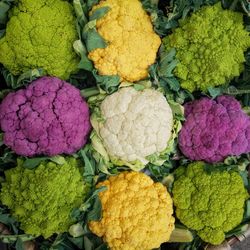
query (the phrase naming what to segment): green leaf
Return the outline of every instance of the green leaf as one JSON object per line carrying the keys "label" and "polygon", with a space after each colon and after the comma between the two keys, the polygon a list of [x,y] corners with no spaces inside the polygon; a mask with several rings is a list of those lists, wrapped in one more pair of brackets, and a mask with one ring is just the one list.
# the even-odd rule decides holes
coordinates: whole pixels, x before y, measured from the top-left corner
{"label": "green leaf", "polygon": [[66,163],[66,161],[64,157],[59,155],[51,157],[48,158],[48,159],[55,163],[59,165],[62,165]]}
{"label": "green leaf", "polygon": [[107,14],[110,9],[110,7],[106,6],[104,6],[104,7],[96,9],[89,18],[90,21],[95,20],[97,20],[101,18]]}
{"label": "green leaf", "polygon": [[138,91],[141,91],[145,89],[145,86],[144,86],[140,84],[133,84],[133,88]]}
{"label": "green leaf", "polygon": [[39,157],[35,158],[28,158],[24,161],[23,165],[25,168],[32,169],[36,168],[41,162],[50,159],[47,157]]}
{"label": "green leaf", "polygon": [[84,243],[84,238],[82,237],[78,237],[76,238],[72,237],[68,237],[68,238],[72,243],[78,247],[78,248],[83,249]]}
{"label": "green leaf", "polygon": [[83,28],[85,24],[87,24],[88,21],[84,11],[85,3],[82,5],[81,0],[74,0],[73,3],[74,8],[77,18],[79,25]]}
{"label": "green leaf", "polygon": [[107,47],[107,43],[105,41],[95,29],[90,29],[86,34],[86,41],[85,41],[88,52],[90,52],[98,48],[105,48]]}
{"label": "green leaf", "polygon": [[0,40],[5,34],[6,29],[5,31],[5,29],[1,29],[0,32]]}
{"label": "green leaf", "polygon": [[217,96],[221,95],[223,91],[222,90],[221,88],[217,87],[218,88],[209,87],[208,90],[209,93],[212,98],[216,98]]}
{"label": "green leaf", "polygon": [[14,234],[18,234],[17,223],[17,221],[13,218],[12,218],[10,214],[0,214],[0,222],[10,227],[14,233]]}
{"label": "green leaf", "polygon": [[16,159],[17,157],[14,152],[9,149],[5,147],[4,150],[5,151],[1,153],[0,158],[0,171],[5,171],[5,170],[16,166]]}
{"label": "green leaf", "polygon": [[46,75],[46,72],[42,69],[33,69],[29,70],[25,72],[18,77],[17,82],[16,88],[21,86],[24,85],[26,84],[24,83],[29,83],[35,79],[40,77]]}
{"label": "green leaf", "polygon": [[163,78],[168,85],[170,89],[177,92],[180,88],[180,84],[178,80],[174,77],[165,78],[165,77]]}
{"label": "green leaf", "polygon": [[5,23],[7,20],[7,15],[8,11],[10,8],[10,4],[8,4],[5,2],[1,1],[0,4],[0,24],[5,24]]}
{"label": "green leaf", "polygon": [[94,204],[92,209],[87,215],[87,221],[96,221],[100,220],[102,213],[102,205],[100,200],[98,196],[96,196],[95,199]]}
{"label": "green leaf", "polygon": [[84,162],[84,174],[83,172],[84,179],[87,183],[92,184],[95,176],[95,172],[96,168],[95,167],[95,163],[93,161],[91,162],[88,155],[87,155],[90,150],[90,149],[87,145],[84,149],[80,150],[80,152],[79,153],[82,158]]}
{"label": "green leaf", "polygon": [[73,47],[75,51],[81,58],[80,63],[79,61],[78,67],[79,69],[83,69],[88,71],[92,71],[93,67],[93,63],[88,59],[87,52],[88,54],[87,50],[83,44],[80,40],[78,40],[74,42]]}
{"label": "green leaf", "polygon": [[87,0],[87,5],[89,10],[92,9],[93,6],[97,4],[99,4],[97,3],[101,0]]}
{"label": "green leaf", "polygon": [[39,77],[46,75],[46,72],[42,69],[32,69],[25,72],[18,77],[12,74],[5,68],[1,70],[4,77],[6,81],[8,87],[12,87],[10,88],[16,89],[20,87],[25,86],[31,82]]}
{"label": "green leaf", "polygon": [[35,239],[35,237],[31,235],[23,234],[19,234],[21,235],[0,235],[0,240],[5,243],[8,244],[15,243],[18,239],[22,241],[22,242],[29,241]]}
{"label": "green leaf", "polygon": [[17,238],[16,245],[15,243],[16,250],[25,250],[25,248],[23,242],[20,238]]}
{"label": "green leaf", "polygon": [[84,236],[84,249],[89,250],[94,250],[94,245],[87,236]]}
{"label": "green leaf", "polygon": [[95,78],[97,82],[99,87],[105,91],[106,93],[110,94],[114,93],[118,89],[120,82],[120,77],[118,75],[104,76],[98,75],[96,70],[94,70],[93,73]]}

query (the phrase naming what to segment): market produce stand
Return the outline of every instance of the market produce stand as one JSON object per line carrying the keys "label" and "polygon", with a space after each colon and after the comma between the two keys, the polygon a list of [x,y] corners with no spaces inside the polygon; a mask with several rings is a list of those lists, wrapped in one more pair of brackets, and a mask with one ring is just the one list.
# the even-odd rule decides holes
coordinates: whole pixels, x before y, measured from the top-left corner
{"label": "market produce stand", "polygon": [[80,249],[91,250],[150,249],[165,250],[228,250],[236,244],[250,237],[250,21],[250,2],[246,0],[113,0],[38,0],[34,1],[18,0],[0,0],[0,235],[0,250],[76,250]]}

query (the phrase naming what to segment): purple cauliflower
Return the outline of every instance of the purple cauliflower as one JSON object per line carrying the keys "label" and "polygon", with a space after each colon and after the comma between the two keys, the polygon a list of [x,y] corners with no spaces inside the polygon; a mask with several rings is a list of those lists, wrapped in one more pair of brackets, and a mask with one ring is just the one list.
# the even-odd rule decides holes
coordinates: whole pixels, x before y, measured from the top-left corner
{"label": "purple cauliflower", "polygon": [[185,116],[186,120],[179,134],[179,146],[184,155],[192,160],[201,160],[212,163],[224,160],[227,156],[234,155],[239,155],[250,152],[250,117],[242,111],[240,103],[232,96],[220,96],[214,100],[207,98],[203,98],[190,102],[185,105]]}
{"label": "purple cauliflower", "polygon": [[4,134],[4,143],[19,155],[27,156],[42,155],[52,156],[60,153],[71,154],[81,148],[86,142],[91,128],[89,110],[87,103],[82,98],[78,89],[66,82],[54,77],[43,77],[33,82],[26,88],[13,93],[8,94],[2,102],[0,106],[0,124]]}

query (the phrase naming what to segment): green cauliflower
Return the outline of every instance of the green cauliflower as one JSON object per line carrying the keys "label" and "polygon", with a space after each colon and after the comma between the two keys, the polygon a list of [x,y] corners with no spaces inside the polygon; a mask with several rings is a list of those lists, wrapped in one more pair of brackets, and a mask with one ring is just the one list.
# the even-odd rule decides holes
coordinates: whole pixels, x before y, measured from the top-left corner
{"label": "green cauliflower", "polygon": [[241,177],[238,173],[233,171],[213,172],[209,175],[204,169],[204,162],[195,162],[186,167],[188,168],[181,167],[175,171],[176,179],[173,189],[173,197],[176,208],[176,215],[182,223],[191,229],[196,230],[200,238],[204,241],[212,244],[217,245],[223,242],[225,238],[225,233],[231,230],[235,227],[240,224],[243,218],[245,200],[249,198],[249,197]]}
{"label": "green cauliflower", "polygon": [[70,74],[76,72],[78,64],[80,60],[74,51],[73,46],[74,41],[77,40],[77,33],[75,25],[75,17],[73,13],[73,8],[67,1],[59,0],[19,0],[14,8],[10,12],[10,19],[7,24],[6,35],[0,41],[0,62],[14,75],[19,75],[31,69],[42,68],[47,75],[56,76],[63,79],[69,78]]}
{"label": "green cauliflower", "polygon": [[243,14],[229,10],[225,10],[221,7],[221,3],[211,6],[207,6],[192,14],[192,16],[180,21],[180,27],[174,30],[172,34],[164,39],[164,44],[168,52],[172,48],[176,48],[176,57],[179,62],[174,73],[180,80],[182,87],[192,92],[196,90],[206,91],[210,87],[221,85],[239,75],[243,70],[243,62],[245,61],[244,52],[250,45],[250,40],[249,33],[244,29],[243,22]]}
{"label": "green cauliflower", "polygon": [[25,233],[37,236],[41,235],[45,238],[49,237],[54,233],[61,233],[66,232],[75,221],[70,216],[72,209],[81,205],[87,193],[89,188],[87,184],[85,184],[82,178],[82,171],[76,159],[72,157],[67,157],[63,165],[59,165],[53,162],[43,162],[36,168],[31,170],[24,167],[22,160],[18,159],[17,167],[5,171],[6,181],[2,183],[2,187],[0,195],[1,202],[11,210],[11,214],[20,222],[20,227]]}

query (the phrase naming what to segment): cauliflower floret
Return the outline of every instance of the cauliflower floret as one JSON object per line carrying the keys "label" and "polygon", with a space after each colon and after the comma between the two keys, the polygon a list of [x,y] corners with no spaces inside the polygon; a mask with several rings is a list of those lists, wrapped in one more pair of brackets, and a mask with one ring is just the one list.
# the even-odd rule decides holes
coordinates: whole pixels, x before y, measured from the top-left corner
{"label": "cauliflower floret", "polygon": [[140,250],[154,249],[160,247],[160,244],[169,240],[171,234],[174,228],[173,206],[171,197],[164,186],[160,183],[154,183],[152,179],[143,173],[137,172],[124,172],[116,176],[111,177],[107,180],[98,184],[97,187],[106,186],[108,190],[98,193],[102,204],[102,219],[99,221],[90,221],[89,226],[91,231],[100,237],[103,237],[104,241],[108,243],[111,250],[119,250],[123,249],[129,250],[142,249]]}
{"label": "cauliflower floret", "polygon": [[232,96],[221,96],[214,100],[207,98],[203,98],[185,104],[185,121],[179,135],[179,146],[184,155],[193,160],[203,160],[209,162],[217,162],[222,160],[231,155],[239,155],[250,152],[250,117],[242,111],[240,103]]}
{"label": "cauliflower floret", "polygon": [[176,207],[176,215],[182,223],[191,229],[196,230],[198,235],[206,242],[217,245],[223,242],[225,238],[225,233],[229,231],[242,222],[245,202],[249,197],[241,177],[238,173],[233,171],[213,172],[209,174],[204,171],[204,163],[200,162],[191,163],[187,168],[177,168],[176,181],[174,182],[173,193],[174,204]]}
{"label": "cauliflower floret", "polygon": [[167,51],[172,48],[176,48],[176,58],[180,61],[175,70],[175,75],[180,79],[182,87],[192,92],[196,90],[206,91],[208,87],[212,87],[223,84],[235,77],[240,75],[243,69],[244,53],[250,45],[250,40],[249,33],[244,29],[243,22],[243,15],[238,12],[223,9],[220,2],[213,6],[207,6],[192,14],[190,18],[180,21],[180,27],[174,30],[172,34],[164,39],[164,43]]}
{"label": "cauliflower floret", "polygon": [[25,233],[35,236],[43,235],[46,239],[55,233],[62,233],[67,231],[70,225],[74,223],[70,215],[73,208],[80,206],[89,189],[82,179],[82,175],[76,159],[72,157],[70,158],[65,158],[65,162],[62,166],[52,162],[43,162],[36,168],[31,170],[24,167],[22,160],[18,159],[17,167],[5,171],[6,181],[2,183],[0,198],[1,202],[9,208],[13,216],[20,222],[22,231],[23,229]]}
{"label": "cauliflower floret", "polygon": [[111,8],[105,16],[97,21],[97,30],[102,37],[107,41],[108,45],[106,48],[99,48],[94,50],[89,53],[89,58],[92,60],[100,75],[119,75],[122,80],[133,82],[146,78],[148,74],[148,67],[154,63],[158,49],[161,43],[160,39],[154,32],[150,18],[144,10],[140,1],[138,0],[102,0],[98,5],[94,6],[92,12],[102,7],[107,6]]}
{"label": "cauliflower floret", "polygon": [[120,88],[117,92],[105,98],[100,107],[102,115],[105,121],[98,124],[100,136],[110,156],[129,162],[137,161],[138,160],[144,164],[148,163],[146,157],[155,153],[160,153],[167,148],[169,139],[171,138],[173,125],[173,116],[171,108],[161,92],[151,89],[146,89],[142,91],[137,91],[132,87]]}
{"label": "cauliflower floret", "polygon": [[78,64],[80,60],[73,49],[73,43],[77,38],[77,33],[75,25],[75,19],[72,6],[66,1],[58,0],[38,0],[34,1],[26,0],[18,0],[16,6],[11,10],[10,19],[7,25],[6,34],[0,41],[0,61],[13,75],[18,75],[30,69],[38,68],[42,68],[48,75],[55,76],[65,79],[69,78],[70,74],[76,72]]}
{"label": "cauliflower floret", "polygon": [[3,100],[0,106],[0,122],[1,128],[4,132],[4,143],[18,154],[26,156],[31,156],[39,154],[49,155],[50,156],[63,153],[71,154],[78,150],[86,143],[91,127],[89,113],[89,109],[87,104],[80,95],[80,91],[73,86],[57,78],[49,77],[43,77],[33,82],[26,88],[10,94]]}

